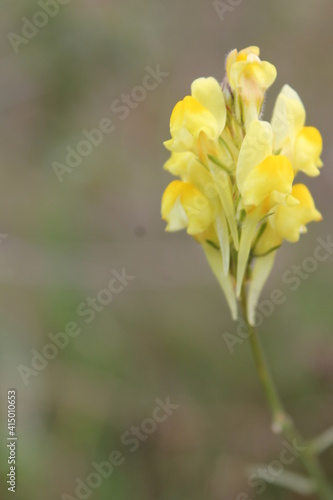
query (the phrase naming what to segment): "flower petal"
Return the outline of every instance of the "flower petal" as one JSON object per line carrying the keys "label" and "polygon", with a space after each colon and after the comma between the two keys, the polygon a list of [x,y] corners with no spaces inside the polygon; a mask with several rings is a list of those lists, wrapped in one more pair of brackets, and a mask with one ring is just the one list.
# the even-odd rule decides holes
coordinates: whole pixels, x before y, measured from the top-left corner
{"label": "flower petal", "polygon": [[226,71],[229,82],[230,82],[230,73],[232,65],[236,62],[242,61],[246,61],[247,60],[249,55],[254,56],[258,58],[260,54],[260,50],[259,47],[255,46],[250,46],[244,49],[243,49],[238,53],[237,49],[232,50],[228,55],[226,61]]}
{"label": "flower petal", "polygon": [[236,178],[238,187],[241,193],[245,181],[250,172],[268,156],[272,154],[272,138],[273,138],[271,126],[268,122],[260,121],[253,121],[250,125],[241,147],[238,159],[236,174]]}
{"label": "flower petal", "polygon": [[183,152],[190,151],[195,149],[195,141],[193,137],[189,131],[184,127],[175,132],[174,130],[173,134],[174,134],[172,138],[168,140],[163,143],[166,148],[170,151],[179,152]]}
{"label": "flower petal", "polygon": [[289,138],[291,144],[293,144],[298,133],[304,125],[306,116],[305,113],[305,109],[299,95],[288,85],[284,85],[280,93],[277,98],[273,112],[271,123],[274,134],[274,149],[278,150],[282,147],[284,142]]}
{"label": "flower petal", "polygon": [[161,210],[162,218],[168,222],[166,229],[168,231],[177,231],[186,228],[188,225],[188,217],[181,203],[181,196],[183,188],[183,181],[175,180],[168,185],[164,192],[162,199],[162,205]]}
{"label": "flower petal", "polygon": [[285,156],[279,155],[280,156],[269,155],[267,158],[253,169],[246,178],[241,190],[243,201],[245,205],[252,205],[257,206],[268,197],[272,195],[279,204],[282,200],[284,195],[289,195],[292,191],[292,184],[294,177],[292,165],[290,161]]}
{"label": "flower petal", "polygon": [[209,228],[215,218],[216,214],[214,208],[204,194],[192,184],[188,182],[184,182],[176,180],[171,183],[166,189],[162,198],[162,216],[168,223],[167,230],[174,231],[181,229],[187,226],[187,233],[194,235],[203,232]]}
{"label": "flower petal", "polygon": [[215,187],[210,173],[207,167],[205,167],[195,156],[190,161],[188,165],[188,180],[200,190],[207,198],[211,199],[214,203],[219,201]]}
{"label": "flower petal", "polygon": [[170,158],[166,161],[164,165],[164,169],[168,171],[172,174],[176,176],[180,176],[182,180],[187,180],[188,174],[188,169],[190,161],[196,157],[192,152],[172,152]]}
{"label": "flower petal", "polygon": [[170,130],[172,139],[164,142],[165,147],[171,151],[181,152],[182,151],[195,151],[195,141],[197,141],[201,132],[204,132],[208,138],[216,140],[220,134],[221,121],[219,124],[214,114],[201,104],[198,100],[191,96],[186,96],[183,100],[177,103],[172,112],[170,120]]}
{"label": "flower petal", "polygon": [[254,249],[254,255],[263,258],[263,256],[268,253],[273,249],[281,245],[283,240],[273,228],[270,222],[272,217],[275,215],[271,215],[268,220],[268,223],[264,231],[256,245]]}
{"label": "flower petal", "polygon": [[314,127],[303,127],[297,136],[295,144],[294,165],[296,172],[300,170],[310,176],[317,176],[320,172],[318,168],[322,166],[322,163],[320,157],[323,147],[321,133]]}
{"label": "flower petal", "polygon": [[239,55],[247,55],[247,56],[251,54],[257,56],[258,58],[260,54],[260,50],[258,46],[249,46],[244,49],[240,50]]}
{"label": "flower petal", "polygon": [[192,96],[205,108],[212,113],[216,120],[218,136],[219,136],[225,127],[226,119],[226,107],[223,92],[221,86],[216,79],[212,77],[206,78],[198,78],[192,83],[191,90]]}
{"label": "flower petal", "polygon": [[265,91],[272,85],[276,78],[277,72],[275,66],[268,62],[262,61],[256,56],[247,55],[247,60],[236,61],[230,68],[230,84],[233,89],[240,93],[246,103],[253,101],[259,103],[263,102]]}
{"label": "flower petal", "polygon": [[298,241],[304,226],[311,221],[319,221],[323,219],[320,213],[316,208],[312,197],[307,187],[303,184],[297,184],[293,186],[292,192],[292,196],[299,200],[299,204],[294,206],[284,206],[282,205],[277,208],[273,221],[273,226],[279,236],[291,242],[295,242]]}

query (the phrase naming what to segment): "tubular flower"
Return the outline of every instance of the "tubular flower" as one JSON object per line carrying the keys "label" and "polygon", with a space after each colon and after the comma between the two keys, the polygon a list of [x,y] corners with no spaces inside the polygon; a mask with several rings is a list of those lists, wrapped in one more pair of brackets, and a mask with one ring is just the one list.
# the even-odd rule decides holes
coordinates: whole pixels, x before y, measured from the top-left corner
{"label": "tubular flower", "polygon": [[272,142],[273,138],[271,126],[268,122],[252,121],[241,147],[238,159],[236,174],[236,183],[242,199],[242,206],[246,213],[241,234],[237,271],[237,295],[239,296],[251,249],[253,239],[257,231],[257,227],[261,220],[279,205],[294,205],[299,202],[291,195],[294,176],[291,162],[283,155],[273,156],[272,151]]}
{"label": "tubular flower", "polygon": [[260,49],[255,46],[250,46],[238,52],[236,49],[230,52],[227,58],[226,65],[227,81],[235,97],[241,98],[236,101],[236,113],[239,119],[244,119],[246,127],[252,119],[258,118],[264,101],[265,92],[274,82],[277,74],[276,69],[271,63],[265,61],[261,61],[259,57]]}
{"label": "tubular flower", "polygon": [[315,207],[314,201],[307,187],[303,184],[296,184],[293,186],[292,193],[293,197],[298,201],[298,204],[287,206],[280,205],[269,221],[271,226],[276,233],[282,240],[285,239],[291,242],[296,242],[299,240],[301,233],[306,232],[306,224],[312,221],[321,221],[322,217],[319,211]]}
{"label": "tubular flower", "polygon": [[259,48],[249,47],[239,52],[231,51],[226,62],[226,76],[221,86],[213,77],[196,79],[191,85],[191,94],[176,104],[170,119],[171,139],[163,143],[172,154],[163,167],[179,179],[171,182],[164,192],[162,200],[162,217],[167,223],[167,231],[185,230],[201,244],[209,264],[224,292],[233,317],[237,318],[237,301],[244,287],[248,287],[247,308],[250,324],[254,322],[256,305],[263,287],[273,266],[277,250],[283,241],[296,242],[306,230],[306,224],[312,221],[321,221],[321,216],[307,187],[302,184],[293,184],[295,175],[300,170],[312,176],[319,173],[322,144],[320,133],[314,127],[305,127],[305,110],[297,94],[288,86],[283,87],[275,106],[271,123],[259,119],[266,91],[276,78],[276,71],[274,66],[259,59]]}
{"label": "tubular flower", "polygon": [[306,113],[301,100],[296,92],[290,86],[285,85],[282,89],[277,99],[274,109],[272,119],[272,126],[274,134],[274,149],[280,151],[287,156],[292,161],[295,173],[301,171],[310,176],[315,176],[319,175],[319,168],[323,165],[320,157],[322,150],[322,138],[320,132],[314,127],[305,126]]}
{"label": "tubular flower", "polygon": [[165,147],[171,151],[180,152],[192,151],[198,154],[198,139],[202,133],[206,139],[217,140],[225,126],[226,118],[226,110],[223,92],[219,84],[213,77],[209,78],[199,78],[192,83],[191,90],[191,96],[187,96],[181,101],[177,103],[173,110],[170,121],[170,130],[172,138],[164,143]]}

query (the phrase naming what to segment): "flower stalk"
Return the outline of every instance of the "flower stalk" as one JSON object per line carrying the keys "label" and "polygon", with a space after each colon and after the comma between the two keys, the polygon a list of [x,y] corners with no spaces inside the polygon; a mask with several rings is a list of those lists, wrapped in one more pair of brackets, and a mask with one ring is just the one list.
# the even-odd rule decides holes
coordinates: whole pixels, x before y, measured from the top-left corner
{"label": "flower stalk", "polygon": [[296,428],[292,419],[286,412],[273,380],[262,348],[258,334],[253,326],[248,322],[246,306],[247,302],[245,286],[243,284],[241,296],[241,303],[243,315],[245,321],[248,329],[251,348],[256,367],[272,416],[272,428],[274,432],[279,433],[281,432],[292,446],[297,441],[300,451],[300,458],[306,471],[311,479],[319,499],[322,500],[333,500],[333,489],[329,484],[321,467],[316,450],[313,446],[304,439]]}

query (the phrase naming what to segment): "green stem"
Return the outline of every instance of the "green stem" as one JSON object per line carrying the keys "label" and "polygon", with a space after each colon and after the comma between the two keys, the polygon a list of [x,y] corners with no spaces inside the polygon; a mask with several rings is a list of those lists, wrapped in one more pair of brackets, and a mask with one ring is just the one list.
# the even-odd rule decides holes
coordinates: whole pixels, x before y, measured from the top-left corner
{"label": "green stem", "polygon": [[313,482],[320,500],[333,500],[333,491],[326,479],[319,462],[317,454],[314,448],[308,443],[304,439],[297,430],[292,420],[286,412],[281,401],[275,385],[271,376],[258,335],[254,327],[250,325],[247,319],[246,298],[245,286],[243,286],[241,301],[244,318],[250,335],[249,337],[252,351],[258,372],[273,418],[273,429],[277,432],[282,432],[288,441],[293,445],[297,443],[298,449],[302,449],[300,455],[303,465]]}

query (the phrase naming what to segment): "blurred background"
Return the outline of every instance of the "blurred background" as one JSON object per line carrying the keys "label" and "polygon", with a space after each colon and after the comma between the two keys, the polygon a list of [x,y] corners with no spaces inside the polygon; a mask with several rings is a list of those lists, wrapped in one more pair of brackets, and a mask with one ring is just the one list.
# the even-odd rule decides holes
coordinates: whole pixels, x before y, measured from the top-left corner
{"label": "blurred background", "polygon": [[[284,244],[262,297],[278,287],[288,298],[263,323],[260,331],[270,364],[287,408],[307,437],[315,436],[331,426],[333,413],[332,274],[333,255],[323,262],[294,291],[280,279],[283,273],[313,254],[318,236],[325,240],[332,233],[333,145],[331,138],[333,70],[331,61],[333,6],[331,0],[300,0],[221,2],[220,10],[211,2],[129,0],[16,1],[2,1],[0,65],[0,137],[1,181],[0,185],[1,443],[1,498],[7,498],[6,404],[8,388],[17,388],[18,475],[16,499],[23,500],[90,498],[96,500],[249,500],[254,498],[294,500],[302,498],[270,484],[261,494],[248,482],[247,464],[276,460],[283,448],[282,438],[271,433],[270,418],[246,340],[230,354],[222,333],[236,334],[237,324],[232,322],[223,296],[198,245],[184,233],[166,234],[160,216],[160,198],[171,176],[161,168],[168,155],[161,142],[169,138],[169,118],[174,104],[189,93],[191,81],[202,75],[223,79],[225,55],[232,49],[260,45],[262,58],[275,64],[279,74],[266,100],[265,117],[270,119],[275,98],[284,83],[288,83],[299,92],[307,111],[307,124],[319,127],[324,139],[323,168],[320,177],[306,180],[324,217],[322,224],[312,224],[298,245]],[[179,407],[149,435],[145,434],[134,452],[120,441],[123,434],[151,419],[158,399],[166,400]],[[123,270],[134,278],[102,308],[85,317],[76,310],[107,287],[113,272]],[[125,462],[97,487],[76,495],[77,477],[84,482],[94,470],[92,463],[105,461],[113,450],[121,451]],[[48,334],[57,334],[74,321],[81,330],[59,353],[52,351],[45,367],[39,359],[39,370],[31,371],[33,355],[51,342]],[[87,133],[100,127],[101,121],[107,132],[95,133],[95,145],[79,146]],[[321,456],[328,477],[333,477],[333,449]],[[297,459],[291,469],[303,471]],[[137,90],[146,81],[151,89]],[[65,166],[68,153],[73,166]]]}

